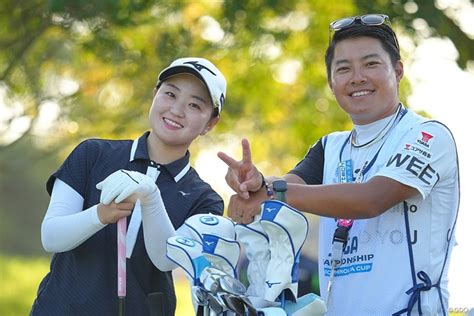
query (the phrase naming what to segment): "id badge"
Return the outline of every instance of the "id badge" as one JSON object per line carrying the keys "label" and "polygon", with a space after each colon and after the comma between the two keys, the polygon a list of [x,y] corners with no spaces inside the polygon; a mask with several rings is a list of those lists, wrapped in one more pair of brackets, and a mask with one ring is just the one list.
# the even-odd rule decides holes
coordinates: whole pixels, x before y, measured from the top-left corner
{"label": "id badge", "polygon": [[338,165],[337,176],[339,184],[340,183],[350,183],[354,181],[353,177],[353,173],[352,160],[344,160],[346,161],[339,162]]}

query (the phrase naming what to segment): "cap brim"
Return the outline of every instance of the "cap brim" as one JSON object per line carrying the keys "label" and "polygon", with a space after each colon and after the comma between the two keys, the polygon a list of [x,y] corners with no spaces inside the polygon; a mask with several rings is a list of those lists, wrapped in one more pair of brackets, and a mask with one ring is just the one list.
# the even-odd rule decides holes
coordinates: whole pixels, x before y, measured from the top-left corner
{"label": "cap brim", "polygon": [[159,81],[162,82],[167,79],[175,75],[186,73],[194,75],[196,77],[203,82],[206,87],[213,107],[217,108],[218,107],[214,104],[211,92],[207,83],[201,74],[195,69],[190,67],[184,66],[176,66],[165,70],[161,73],[159,77]]}

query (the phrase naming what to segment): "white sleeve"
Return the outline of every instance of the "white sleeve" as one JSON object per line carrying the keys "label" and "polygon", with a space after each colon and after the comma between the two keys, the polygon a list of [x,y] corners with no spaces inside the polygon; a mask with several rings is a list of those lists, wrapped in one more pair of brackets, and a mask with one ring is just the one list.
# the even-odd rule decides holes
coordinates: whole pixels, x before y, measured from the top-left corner
{"label": "white sleeve", "polygon": [[182,236],[192,238],[187,228],[184,224],[175,230],[169,218],[165,207],[160,196],[158,195],[150,200],[150,202],[141,205],[143,228],[145,245],[148,255],[155,266],[160,270],[165,272],[173,270],[179,267],[176,263],[168,259],[166,255],[167,251],[167,239],[174,236]]}
{"label": "white sleeve", "polygon": [[457,164],[457,159],[455,143],[450,131],[443,125],[435,121],[429,121],[414,128],[401,139],[385,166],[376,174],[391,178],[399,182],[417,189],[424,199],[429,195],[432,189],[440,180],[449,179],[456,182]]}
{"label": "white sleeve", "polygon": [[169,218],[160,194],[157,191],[146,203],[142,202],[141,205],[143,229],[145,245],[148,255],[155,266],[162,271],[171,271],[179,266],[166,257],[167,249],[167,239],[176,235],[176,232]]}
{"label": "white sleeve", "polygon": [[60,179],[56,179],[53,188],[49,205],[41,226],[41,238],[44,249],[48,252],[64,252],[73,249],[82,243],[99,230],[106,226],[100,222],[97,212],[97,204],[83,211],[83,199],[81,195]]}

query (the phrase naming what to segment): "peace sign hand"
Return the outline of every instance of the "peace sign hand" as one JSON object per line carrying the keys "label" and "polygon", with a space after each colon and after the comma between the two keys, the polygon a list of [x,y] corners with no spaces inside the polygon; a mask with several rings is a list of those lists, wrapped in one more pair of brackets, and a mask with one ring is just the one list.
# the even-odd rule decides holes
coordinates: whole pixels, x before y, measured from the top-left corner
{"label": "peace sign hand", "polygon": [[225,178],[227,183],[238,195],[244,199],[249,199],[249,192],[256,192],[260,190],[262,186],[262,176],[254,164],[252,163],[250,147],[249,143],[247,139],[242,139],[242,160],[238,161],[222,152],[217,153],[218,157],[228,165],[228,170]]}

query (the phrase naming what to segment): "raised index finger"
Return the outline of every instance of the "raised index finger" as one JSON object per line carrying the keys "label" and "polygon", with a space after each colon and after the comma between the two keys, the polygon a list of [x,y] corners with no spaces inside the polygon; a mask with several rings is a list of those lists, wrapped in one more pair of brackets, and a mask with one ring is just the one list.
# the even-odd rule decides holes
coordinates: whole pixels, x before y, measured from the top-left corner
{"label": "raised index finger", "polygon": [[217,155],[219,158],[231,168],[238,168],[238,161],[237,161],[223,152],[218,152]]}
{"label": "raised index finger", "polygon": [[252,163],[250,146],[248,140],[244,138],[243,140],[242,138],[242,161],[245,163],[251,164]]}

